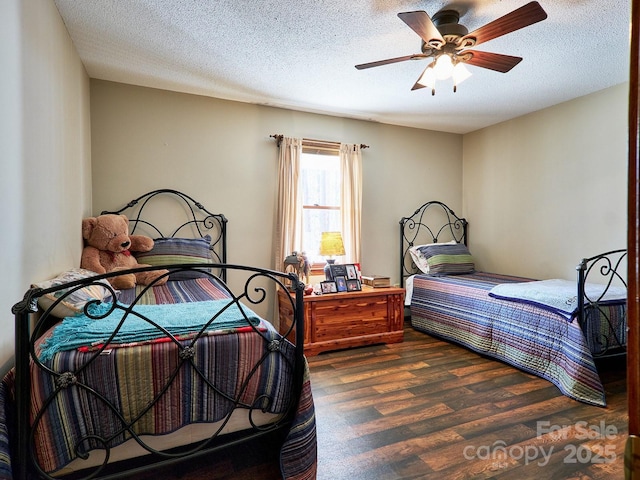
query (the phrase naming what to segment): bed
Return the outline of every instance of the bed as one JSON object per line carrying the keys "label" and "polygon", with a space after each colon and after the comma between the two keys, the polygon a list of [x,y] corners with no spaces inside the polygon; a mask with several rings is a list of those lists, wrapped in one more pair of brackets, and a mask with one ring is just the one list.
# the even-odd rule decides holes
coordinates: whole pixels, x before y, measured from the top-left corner
{"label": "bed", "polygon": [[406,304],[412,327],[417,330],[464,346],[484,355],[500,360],[550,381],[566,396],[587,403],[600,406],[606,406],[605,392],[597,370],[597,358],[626,354],[626,283],[624,277],[626,265],[626,250],[614,250],[581,260],[578,264],[576,282],[559,279],[538,280],[509,275],[476,271],[473,257],[467,246],[468,222],[442,202],[431,200],[400,220],[400,278],[407,291]]}
{"label": "bed", "polygon": [[[268,319],[278,289],[284,290],[296,316],[291,328],[304,333],[302,299],[304,285],[295,274],[227,263],[226,217],[212,213],[190,196],[165,188],[144,194],[113,213],[125,213],[130,220],[130,232],[156,237],[154,249],[143,258],[147,271],[167,269],[168,281],[163,285],[138,286],[128,290],[115,290],[106,280],[115,274],[95,275],[77,268],[43,284],[34,285],[13,308],[16,321],[16,367],[5,376],[0,389],[0,478],[117,478],[202,456],[222,455],[229,448],[241,449],[245,441],[260,442],[271,449],[278,444],[283,479],[315,479],[316,465],[315,415],[302,339],[288,331],[282,336]],[[178,225],[167,231],[161,223]]]}

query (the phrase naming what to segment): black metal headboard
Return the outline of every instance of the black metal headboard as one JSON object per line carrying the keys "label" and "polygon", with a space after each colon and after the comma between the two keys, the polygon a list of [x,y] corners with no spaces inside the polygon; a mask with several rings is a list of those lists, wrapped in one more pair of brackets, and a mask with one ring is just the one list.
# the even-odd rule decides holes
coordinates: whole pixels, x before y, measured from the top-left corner
{"label": "black metal headboard", "polygon": [[[102,211],[101,214],[125,214],[129,219],[131,234],[137,233],[147,235],[153,238],[175,238],[181,236],[187,236],[191,238],[209,236],[211,240],[209,248],[214,263],[227,264],[227,244],[226,240],[227,228],[227,218],[222,214],[215,214],[206,209],[202,204],[186,194],[172,189],[159,189],[144,194],[128,203],[117,211]],[[178,222],[178,226],[169,230],[157,223],[163,219],[163,210],[154,211],[156,220],[150,219],[151,209],[150,202],[157,204],[166,199],[171,200],[174,207],[182,208],[183,212],[178,212],[187,218],[183,223]],[[226,281],[226,271],[222,270],[220,274],[221,278]]]}
{"label": "black metal headboard", "polygon": [[405,278],[419,272],[408,250],[413,246],[454,240],[460,243],[467,244],[467,232],[468,222],[463,218],[457,216],[453,210],[443,203],[438,201],[430,201],[421,206],[410,216],[401,218],[400,222],[400,285],[404,286]]}

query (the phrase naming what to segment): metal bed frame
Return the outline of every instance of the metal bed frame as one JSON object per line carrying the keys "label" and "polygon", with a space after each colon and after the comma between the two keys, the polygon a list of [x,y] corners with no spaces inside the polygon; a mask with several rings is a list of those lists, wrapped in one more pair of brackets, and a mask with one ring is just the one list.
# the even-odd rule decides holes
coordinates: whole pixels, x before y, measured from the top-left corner
{"label": "metal bed frame", "polygon": [[440,201],[430,201],[421,206],[410,216],[401,218],[400,222],[400,286],[403,287],[406,278],[419,272],[409,253],[409,249],[415,245],[420,245],[428,243],[438,243],[442,237],[446,237],[444,241],[455,240],[459,243],[468,244],[468,222],[463,218],[457,216],[453,210]]}
{"label": "metal bed frame", "polygon": [[[197,237],[202,237],[206,234],[211,235],[210,249],[213,263],[227,263],[227,219],[222,213],[214,214],[207,210],[202,204],[186,194],[172,189],[158,189],[142,195],[132,200],[120,209],[113,211],[103,210],[100,214],[126,214],[129,220],[131,234],[144,234],[152,237],[173,238],[189,229],[191,234],[195,232]],[[167,197],[174,202],[174,207],[181,206],[184,210],[187,220],[171,231],[161,230],[156,221],[152,222],[142,216],[144,210],[145,215],[149,214],[149,209],[145,209],[151,202],[159,200],[163,197]],[[222,279],[226,281],[226,273],[224,269],[220,273]],[[154,212],[159,217],[163,212]]]}
{"label": "metal bed frame", "polygon": [[[627,254],[626,249],[618,249],[587,258],[583,258],[576,267],[577,273],[577,287],[578,305],[577,320],[583,328],[589,320],[589,314],[596,312],[604,318],[609,328],[609,333],[602,333],[603,343],[600,339],[596,340],[600,346],[601,353],[594,354],[594,358],[622,355],[626,355],[626,338],[619,338],[606,309],[602,309],[602,300],[610,286],[615,283],[627,287],[624,264]],[[400,285],[404,286],[406,278],[420,273],[408,250],[415,245],[453,240],[468,245],[468,223],[466,219],[455,214],[453,210],[440,201],[430,201],[417,208],[410,216],[402,217],[400,221]],[[587,281],[596,283],[605,284],[606,288],[598,298],[590,298],[584,294]]]}
{"label": "metal bed frame", "polygon": [[[252,405],[246,405],[238,398],[230,398],[236,407],[248,409],[252,430],[218,436],[220,429],[210,438],[196,444],[165,451],[157,451],[147,446],[134,432],[133,425],[145,412],[134,415],[132,422],[125,422],[119,407],[95,391],[95,387],[81,382],[81,372],[97,359],[108,345],[103,345],[75,371],[57,372],[40,362],[35,353],[37,339],[54,320],[50,312],[55,304],[44,312],[38,311],[37,302],[39,297],[65,289],[74,290],[123,273],[113,272],[45,289],[31,288],[25,294],[23,300],[15,304],[12,310],[15,316],[15,401],[12,428],[13,471],[15,479],[40,478],[55,479],[39,467],[34,455],[34,429],[30,422],[31,386],[30,368],[39,368],[53,377],[57,386],[49,398],[45,400],[43,410],[66,388],[81,388],[99,396],[100,401],[107,402],[108,408],[122,418],[121,433],[127,432],[145,449],[153,455],[141,465],[126,459],[115,471],[109,463],[109,438],[92,438],[103,445],[107,453],[104,463],[89,470],[83,478],[117,478],[184,461],[267,435],[278,435],[289,430],[303,387],[305,368],[303,349],[304,320],[303,295],[304,285],[295,273],[287,273],[253,267],[218,262],[214,263],[144,267],[145,271],[164,269],[171,271],[195,270],[218,280],[231,296],[228,302],[238,305],[240,301],[252,306],[261,304],[268,305],[268,291],[272,286],[287,293],[294,319],[289,331],[271,340],[253,327],[256,334],[261,335],[266,345],[261,361],[271,354],[281,355],[293,372],[290,388],[292,393],[280,418],[266,425],[258,426],[252,420],[252,412],[263,407]],[[116,214],[141,204],[140,211],[132,216],[133,230],[139,225],[145,225],[164,235],[151,223],[141,218],[141,210],[154,198],[160,195],[169,195],[178,200],[185,202],[190,220],[173,231],[172,237],[186,225],[195,225],[199,234],[213,229],[218,232],[213,238],[211,250],[213,257],[226,262],[226,218],[221,214],[212,214],[189,196],[173,190],[156,190],[131,201]],[[179,360],[163,392],[175,378],[179,369],[184,367],[197,370],[197,374],[203,375],[193,358],[194,347],[204,334],[201,330],[192,340],[182,342],[169,335],[179,351]],[[233,294],[225,282],[227,271],[244,272],[246,280],[238,295]],[[224,391],[206,379],[212,395]],[[159,395],[145,410],[150,409],[160,399]],[[291,346],[285,338],[295,338],[295,345]],[[42,410],[36,416],[34,424],[41,420]],[[65,299],[69,292],[59,298],[56,304]],[[290,353],[293,348],[294,352],[292,366]],[[197,219],[201,212],[205,219]],[[79,451],[81,442],[75,446]],[[85,315],[90,315],[85,306]],[[255,374],[257,364],[251,374]]]}
{"label": "metal bed frame", "polygon": [[[617,283],[627,288],[626,278],[622,274],[626,272],[625,264],[627,257],[627,249],[618,249],[587,258],[583,258],[576,267],[577,272],[577,285],[578,305],[577,320],[584,331],[591,313],[602,316],[609,328],[607,332],[601,332],[600,336],[594,337],[592,341],[598,342],[602,353],[594,354],[594,358],[626,355],[626,338],[620,338],[613,324],[608,310],[602,307],[603,299],[611,285]],[[590,298],[585,292],[585,286],[588,279],[592,281],[596,278],[598,282],[607,286],[598,298]],[[605,340],[603,344],[601,338]]]}

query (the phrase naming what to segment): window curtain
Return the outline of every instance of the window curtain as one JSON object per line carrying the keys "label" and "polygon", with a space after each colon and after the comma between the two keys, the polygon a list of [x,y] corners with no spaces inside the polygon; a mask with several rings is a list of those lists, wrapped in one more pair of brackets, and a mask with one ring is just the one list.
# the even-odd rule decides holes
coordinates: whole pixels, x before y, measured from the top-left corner
{"label": "window curtain", "polygon": [[362,198],[362,163],[361,146],[357,144],[340,144],[340,158],[342,178],[341,209],[342,233],[346,256],[346,263],[360,263],[361,253],[361,220]]}
{"label": "window curtain", "polygon": [[302,195],[299,187],[300,159],[302,148],[302,138],[283,137],[279,147],[277,204],[274,248],[273,269],[282,271],[285,257],[301,246],[302,232]]}

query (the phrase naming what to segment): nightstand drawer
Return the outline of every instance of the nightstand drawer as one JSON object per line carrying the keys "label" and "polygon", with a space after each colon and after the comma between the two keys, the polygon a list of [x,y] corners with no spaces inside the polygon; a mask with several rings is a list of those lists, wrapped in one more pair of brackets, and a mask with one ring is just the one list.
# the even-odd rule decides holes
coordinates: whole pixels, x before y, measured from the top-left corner
{"label": "nightstand drawer", "polygon": [[386,296],[375,296],[377,297],[353,298],[344,298],[337,302],[327,303],[317,303],[313,306],[311,315],[316,320],[313,324],[311,334],[315,341],[321,341],[379,333],[388,332],[388,306]]}

